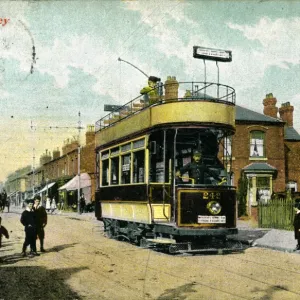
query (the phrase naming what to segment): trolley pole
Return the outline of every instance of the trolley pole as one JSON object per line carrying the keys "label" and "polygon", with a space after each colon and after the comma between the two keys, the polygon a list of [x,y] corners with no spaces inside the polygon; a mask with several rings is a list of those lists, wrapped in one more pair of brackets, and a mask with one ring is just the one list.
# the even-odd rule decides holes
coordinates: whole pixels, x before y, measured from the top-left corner
{"label": "trolley pole", "polygon": [[77,210],[79,215],[80,213],[80,190],[81,186],[80,179],[80,164],[81,166],[80,159],[81,152],[80,145],[80,132],[81,128],[80,111],[78,114],[79,118],[78,125],[78,188],[77,193],[78,197],[77,202]]}
{"label": "trolley pole", "polygon": [[35,193],[35,144],[34,146],[35,142],[35,137],[34,133],[35,127],[33,124],[33,122],[31,119],[31,129],[33,133],[32,138],[32,145],[33,143],[32,152],[32,194],[33,192],[32,197],[34,197]]}

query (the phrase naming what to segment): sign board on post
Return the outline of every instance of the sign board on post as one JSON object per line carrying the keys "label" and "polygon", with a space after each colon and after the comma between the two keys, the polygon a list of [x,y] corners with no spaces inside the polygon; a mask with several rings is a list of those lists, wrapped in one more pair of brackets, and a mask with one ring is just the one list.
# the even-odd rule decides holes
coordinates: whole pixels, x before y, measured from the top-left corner
{"label": "sign board on post", "polygon": [[104,111],[114,111],[119,109],[123,106],[117,105],[110,105],[104,104]]}
{"label": "sign board on post", "polygon": [[123,110],[128,110],[129,108],[128,106],[120,105],[110,105],[104,104],[104,111],[108,111],[112,112],[118,110],[122,108],[122,110],[125,109]]}
{"label": "sign board on post", "polygon": [[193,57],[196,58],[207,60],[210,60],[224,62],[231,62],[232,60],[232,53],[231,51],[218,49],[208,48],[196,46],[194,46],[193,49]]}

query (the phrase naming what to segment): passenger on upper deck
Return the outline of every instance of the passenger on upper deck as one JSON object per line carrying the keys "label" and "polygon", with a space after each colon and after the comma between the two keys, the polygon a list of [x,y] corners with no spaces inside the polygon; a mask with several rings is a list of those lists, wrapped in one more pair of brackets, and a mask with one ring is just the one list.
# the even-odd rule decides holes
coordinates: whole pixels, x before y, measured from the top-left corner
{"label": "passenger on upper deck", "polygon": [[141,89],[140,93],[145,96],[144,99],[146,105],[150,104],[150,105],[158,101],[159,92],[156,84],[160,81],[160,78],[158,78],[154,76],[150,76],[148,79],[148,86],[147,86],[142,89]]}
{"label": "passenger on upper deck", "polygon": [[189,174],[189,179],[193,179],[195,184],[202,184],[206,183],[205,180],[209,177],[213,177],[215,180],[220,181],[222,180],[219,176],[212,171],[204,164],[202,160],[202,156],[201,152],[197,151],[195,151],[193,155],[193,161],[187,164],[181,168],[176,173],[176,177],[181,177],[184,173],[188,172]]}

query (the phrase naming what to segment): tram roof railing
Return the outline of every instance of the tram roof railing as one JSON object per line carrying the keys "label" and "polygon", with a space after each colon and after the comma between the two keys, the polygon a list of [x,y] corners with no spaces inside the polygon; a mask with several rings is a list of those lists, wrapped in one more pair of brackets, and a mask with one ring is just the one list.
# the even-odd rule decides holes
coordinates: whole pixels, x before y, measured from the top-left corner
{"label": "tram roof railing", "polygon": [[138,96],[124,105],[116,109],[103,117],[95,123],[95,131],[97,132],[137,113],[145,109],[154,105],[158,105],[171,102],[184,101],[207,101],[236,104],[235,103],[236,96],[235,91],[232,87],[225,85],[215,83],[203,82],[180,82],[174,81],[171,83],[159,85],[145,94]]}

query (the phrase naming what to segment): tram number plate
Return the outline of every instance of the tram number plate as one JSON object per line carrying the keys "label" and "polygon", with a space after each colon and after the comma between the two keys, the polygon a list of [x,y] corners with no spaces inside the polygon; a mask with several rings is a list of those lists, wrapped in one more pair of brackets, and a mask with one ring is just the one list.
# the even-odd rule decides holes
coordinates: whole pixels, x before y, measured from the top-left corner
{"label": "tram number plate", "polygon": [[204,216],[198,215],[198,223],[222,223],[222,224],[226,223],[226,216]]}

